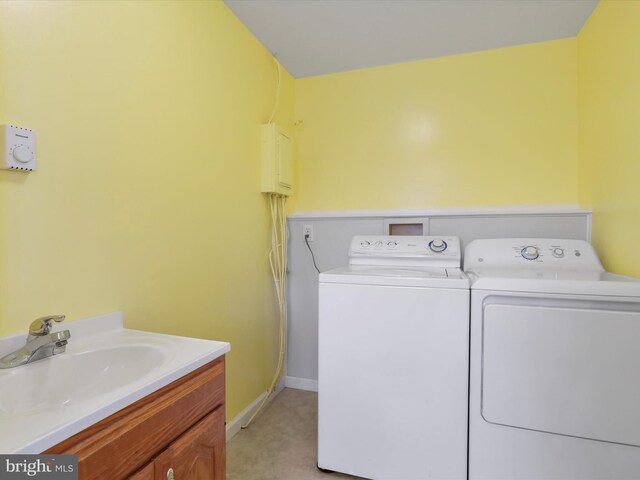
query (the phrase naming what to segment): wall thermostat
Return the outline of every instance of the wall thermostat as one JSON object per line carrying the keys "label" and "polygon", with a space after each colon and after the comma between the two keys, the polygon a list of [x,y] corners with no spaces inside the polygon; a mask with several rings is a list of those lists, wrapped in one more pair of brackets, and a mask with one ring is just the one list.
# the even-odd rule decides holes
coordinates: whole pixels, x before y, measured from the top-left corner
{"label": "wall thermostat", "polygon": [[29,172],[35,170],[36,166],[36,135],[35,131],[25,128],[12,125],[2,125],[0,128],[0,148],[2,152],[2,156],[0,168],[17,171]]}

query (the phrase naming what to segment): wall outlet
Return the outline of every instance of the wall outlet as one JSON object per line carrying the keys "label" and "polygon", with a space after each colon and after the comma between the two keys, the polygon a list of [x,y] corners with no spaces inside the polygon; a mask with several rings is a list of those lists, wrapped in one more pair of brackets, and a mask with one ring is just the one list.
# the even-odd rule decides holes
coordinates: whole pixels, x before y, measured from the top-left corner
{"label": "wall outlet", "polygon": [[308,241],[311,242],[314,240],[313,228],[313,224],[304,224],[303,227],[303,241],[306,235],[308,235]]}

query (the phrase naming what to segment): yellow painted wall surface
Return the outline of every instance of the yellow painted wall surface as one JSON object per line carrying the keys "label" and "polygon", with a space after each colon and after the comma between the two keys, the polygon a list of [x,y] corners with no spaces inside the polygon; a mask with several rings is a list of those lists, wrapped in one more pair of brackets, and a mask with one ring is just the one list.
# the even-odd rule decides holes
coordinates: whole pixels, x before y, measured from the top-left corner
{"label": "yellow painted wall surface", "polygon": [[[268,266],[269,220],[267,201],[260,193],[260,125],[269,118],[275,95],[275,71],[271,56],[220,1],[119,2],[4,1],[0,3],[0,122],[30,127],[38,133],[38,171],[28,174],[0,171],[0,335],[25,331],[32,318],[49,313],[66,313],[71,320],[122,309],[128,327],[230,341],[233,349],[228,360],[228,418],[234,417],[264,390],[276,364],[277,321]],[[594,208],[594,243],[609,270],[640,276],[640,259],[625,255],[640,238],[640,168],[637,114],[640,109],[640,1],[605,1],[598,6],[577,38],[560,40],[296,80],[282,70],[282,87],[276,120],[292,130],[295,117],[298,160],[292,211],[575,203]]]}
{"label": "yellow painted wall surface", "polygon": [[578,39],[579,67],[580,175],[580,199],[582,204],[593,209],[593,242],[607,269],[619,273],[640,276],[640,256],[635,253],[640,239],[640,129],[639,125],[640,105],[640,2],[619,0],[615,1],[601,1],[580,33]]}
{"label": "yellow painted wall surface", "polygon": [[554,204],[577,203],[577,73],[576,38],[547,42],[296,80],[296,119],[304,121],[297,130],[299,179],[295,202],[296,211],[478,205]]}
{"label": "yellow painted wall surface", "polygon": [[[277,333],[267,255],[270,241],[266,198],[259,192],[260,124],[267,121],[274,101],[275,69],[269,53],[220,1],[119,2],[3,1],[0,8],[0,122],[29,127],[37,131],[38,171],[28,174],[0,171],[0,334],[24,332],[32,319],[43,314],[66,313],[71,320],[122,309],[127,327],[230,341],[233,349],[228,358],[228,417],[233,417],[265,390],[275,364],[273,345]],[[293,122],[294,80],[283,70],[281,103],[277,119],[289,127]]]}

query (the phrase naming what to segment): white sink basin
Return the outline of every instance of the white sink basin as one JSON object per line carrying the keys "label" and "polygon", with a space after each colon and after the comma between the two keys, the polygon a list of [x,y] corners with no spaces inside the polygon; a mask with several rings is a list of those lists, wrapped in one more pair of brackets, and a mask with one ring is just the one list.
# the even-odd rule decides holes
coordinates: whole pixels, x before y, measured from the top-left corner
{"label": "white sink basin", "polygon": [[[0,435],[0,453],[39,453],[231,350],[228,343],[165,335],[124,329],[120,313],[65,324],[71,333],[66,352],[26,365],[0,371],[0,433],[12,432]],[[0,356],[10,352],[25,339],[15,337],[0,339]]]}
{"label": "white sink basin", "polygon": [[59,409],[64,407],[72,408],[74,404],[85,399],[99,396],[135,382],[162,364],[166,357],[158,345],[125,345],[78,352],[74,353],[72,348],[63,354],[28,365],[7,370],[0,378],[0,415],[33,412]]}

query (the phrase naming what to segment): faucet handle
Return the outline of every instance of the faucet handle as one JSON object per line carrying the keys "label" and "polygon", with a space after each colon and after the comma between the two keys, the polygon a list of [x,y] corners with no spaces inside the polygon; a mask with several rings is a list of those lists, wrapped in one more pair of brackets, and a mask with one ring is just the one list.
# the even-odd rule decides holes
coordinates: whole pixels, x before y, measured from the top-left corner
{"label": "faucet handle", "polygon": [[29,329],[29,334],[33,336],[41,336],[49,334],[51,330],[53,320],[57,323],[61,322],[65,319],[65,315],[52,315],[43,317],[37,319],[32,322]]}

